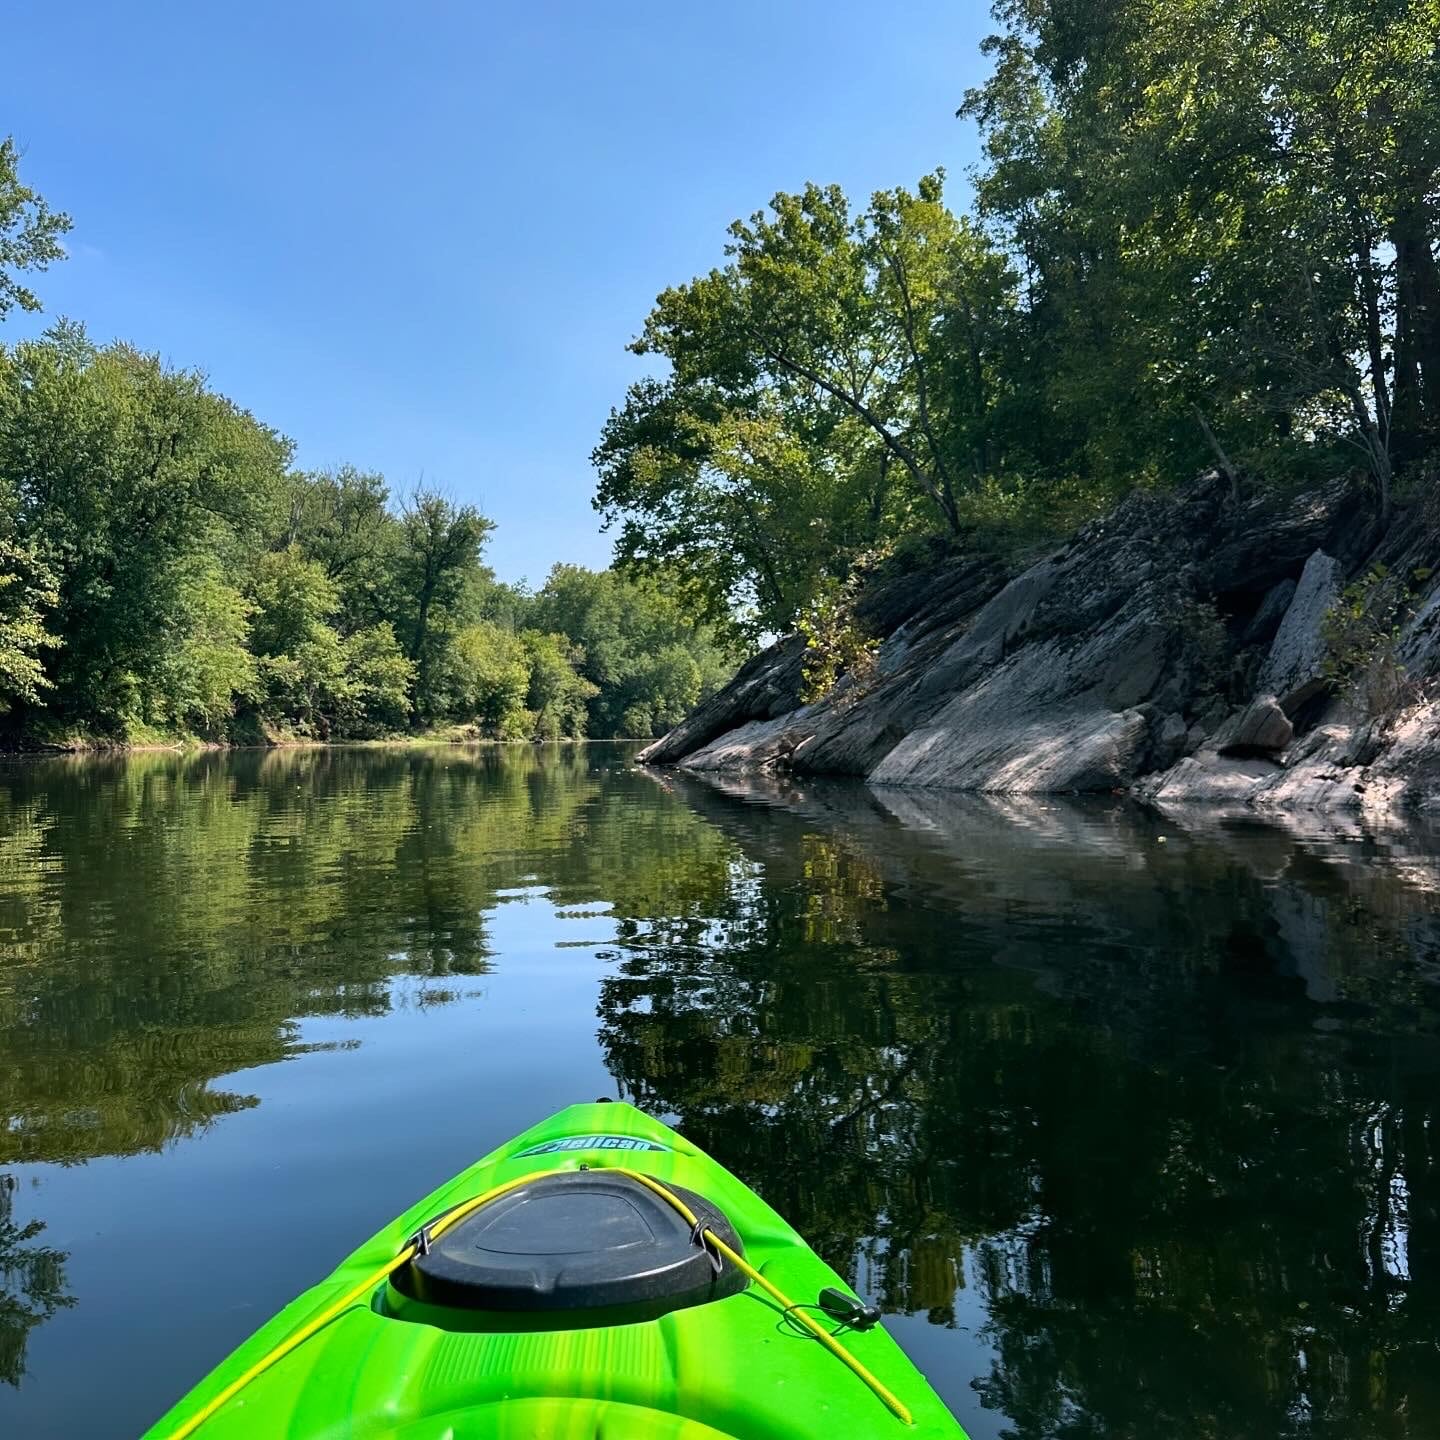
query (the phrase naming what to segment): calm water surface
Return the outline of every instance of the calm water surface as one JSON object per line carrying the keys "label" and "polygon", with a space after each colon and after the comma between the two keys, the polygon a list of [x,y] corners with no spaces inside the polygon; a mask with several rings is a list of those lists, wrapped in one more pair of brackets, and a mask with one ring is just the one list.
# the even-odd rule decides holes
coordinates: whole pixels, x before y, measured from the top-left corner
{"label": "calm water surface", "polygon": [[1300,836],[1215,818],[1189,828],[1128,810],[876,792],[854,785],[720,789],[634,770],[624,747],[299,752],[14,763],[0,767],[0,1435],[131,1436],[274,1310],[404,1205],[522,1127],[573,1100],[621,1095],[674,1122],[763,1193],[891,1315],[890,1326],[977,1440],[987,1437],[1436,1437],[1440,1425],[1440,836]]}

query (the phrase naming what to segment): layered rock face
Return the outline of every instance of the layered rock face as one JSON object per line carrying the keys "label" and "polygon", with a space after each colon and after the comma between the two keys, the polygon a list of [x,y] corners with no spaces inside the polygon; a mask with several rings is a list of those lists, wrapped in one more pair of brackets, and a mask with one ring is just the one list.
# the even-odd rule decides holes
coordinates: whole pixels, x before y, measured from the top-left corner
{"label": "layered rock face", "polygon": [[[1207,476],[1176,495],[1137,494],[1054,553],[1016,574],[984,558],[877,581],[861,601],[860,618],[882,640],[876,675],[863,690],[846,679],[818,704],[800,705],[804,642],[790,636],[757,657],[673,732],[641,752],[641,761],[703,771],[774,770],[863,776],[878,785],[1006,793],[1128,790],[1162,805],[1202,802],[1247,806],[1358,808],[1440,802],[1440,711],[1426,699],[1426,680],[1440,672],[1440,573],[1432,579],[1440,530],[1417,513],[1379,534],[1367,496],[1345,482],[1287,497],[1261,496],[1236,506],[1219,476]],[[1400,699],[1380,721],[1355,712],[1327,680],[1323,620],[1349,579],[1379,562],[1420,581],[1402,615],[1399,654],[1406,671]]]}

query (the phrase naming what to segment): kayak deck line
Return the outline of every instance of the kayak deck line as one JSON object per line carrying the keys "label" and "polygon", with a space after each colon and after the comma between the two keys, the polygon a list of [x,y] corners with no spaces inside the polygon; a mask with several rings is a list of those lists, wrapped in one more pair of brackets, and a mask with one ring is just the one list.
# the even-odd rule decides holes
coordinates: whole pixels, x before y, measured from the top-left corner
{"label": "kayak deck line", "polygon": [[910,1411],[877,1377],[811,1317],[799,1303],[792,1300],[709,1228],[703,1227],[682,1200],[657,1181],[639,1172],[625,1170],[625,1172],[670,1202],[694,1228],[698,1238],[712,1244],[721,1255],[772,1296],[783,1308],[784,1313],[793,1315],[832,1353],[865,1383],[891,1412],[906,1425],[913,1423]]}
{"label": "kayak deck line", "polygon": [[[964,1440],[964,1433],[867,1307],[753,1191],[678,1134],[628,1104],[571,1106],[477,1162],[385,1229],[263,1327],[147,1432],[144,1440],[188,1440],[204,1427],[218,1436],[392,1437],[398,1440],[508,1440],[616,1436],[653,1440],[882,1435],[877,1399],[891,1419],[926,1437]],[[830,1358],[784,1347],[729,1302],[747,1291],[770,1297],[790,1334],[817,1342]],[[836,1391],[820,1368],[837,1360],[864,1384],[871,1397]],[[276,1368],[312,1340],[318,1348],[306,1364]],[[435,1369],[442,1341],[455,1360]],[[864,1359],[837,1337],[852,1333]],[[819,1303],[791,1299],[797,1285]],[[807,1312],[838,1322],[832,1331]]]}
{"label": "kayak deck line", "polygon": [[169,1434],[169,1440],[185,1440],[252,1381],[301,1345],[344,1311],[370,1293],[393,1273],[409,1262],[448,1228],[484,1205],[546,1173],[542,1171],[512,1179],[444,1213],[420,1229],[414,1238],[392,1259],[361,1281],[332,1304],[253,1364],[194,1415]]}

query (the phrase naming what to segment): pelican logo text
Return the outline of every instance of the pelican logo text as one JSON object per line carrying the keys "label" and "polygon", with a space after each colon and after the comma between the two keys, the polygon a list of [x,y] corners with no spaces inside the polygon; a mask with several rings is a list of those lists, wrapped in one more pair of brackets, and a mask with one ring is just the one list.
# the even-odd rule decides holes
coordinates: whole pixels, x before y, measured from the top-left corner
{"label": "pelican logo text", "polygon": [[585,1135],[547,1141],[518,1152],[518,1157],[585,1150],[665,1151],[670,1147],[640,1138],[612,1135]]}

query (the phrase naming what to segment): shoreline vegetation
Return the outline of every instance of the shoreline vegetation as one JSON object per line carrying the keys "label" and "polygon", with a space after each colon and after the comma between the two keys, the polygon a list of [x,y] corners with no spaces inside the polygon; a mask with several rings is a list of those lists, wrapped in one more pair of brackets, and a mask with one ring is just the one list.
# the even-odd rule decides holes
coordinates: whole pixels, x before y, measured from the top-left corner
{"label": "shoreline vegetation", "polygon": [[42,759],[69,756],[120,756],[134,754],[166,754],[185,755],[215,752],[250,751],[264,752],[321,749],[471,748],[600,745],[644,745],[643,737],[562,736],[551,739],[500,739],[480,733],[474,726],[454,726],[441,729],[350,739],[320,739],[291,735],[275,735],[259,741],[216,741],[189,735],[117,741],[82,737],[0,747],[0,760]]}
{"label": "shoreline vegetation", "polygon": [[619,528],[618,557],[641,569],[679,554],[716,605],[749,599],[752,638],[782,636],[641,759],[708,771],[767,770],[860,776],[877,785],[1016,793],[1127,790],[1160,803],[1387,812],[1440,803],[1440,32],[1440,10],[1424,0],[1037,0],[999,4],[985,51],[994,68],[959,106],[982,140],[968,207],[953,206],[940,170],[855,204],[837,187],[811,184],[734,223],[717,267],[662,292],[632,349],[668,368],[633,385],[596,449],[601,510]]}
{"label": "shoreline vegetation", "polygon": [[[684,586],[665,574],[642,576],[557,563],[539,589],[500,581],[483,559],[494,524],[476,508],[426,484],[399,491],[382,475],[347,465],[319,472],[298,469],[290,440],[210,386],[206,377],[122,342],[99,344],[74,320],[59,319],[38,337],[0,345],[0,751],[356,741],[453,734],[503,741],[650,737],[662,733],[728,678],[738,660],[735,629],[696,617],[682,601]],[[16,148],[0,141],[0,314],[40,307],[14,276],[57,261],[70,222],[20,181]]]}
{"label": "shoreline vegetation", "polygon": [[[596,510],[616,538],[613,569],[557,566],[537,592],[500,582],[481,558],[493,525],[473,507],[354,468],[298,471],[287,439],[210,388],[204,377],[119,342],[100,347],[68,319],[0,355],[0,743],[78,735],[137,743],[158,732],[258,744],[271,732],[344,741],[468,724],[490,739],[669,734],[778,635],[798,645],[792,693],[756,696],[756,719],[870,689],[894,660],[897,579],[932,576],[943,609],[967,625],[998,582],[1043,589],[1070,549],[1218,476],[1205,524],[1238,533],[1263,557],[1267,524],[1340,485],[1353,500],[1353,523],[1314,564],[1336,582],[1305,615],[1311,688],[1294,700],[1208,666],[1266,660],[1260,632],[1279,620],[1312,555],[1239,573],[1218,555],[1219,589],[1174,546],[1091,591],[1122,609],[1156,583],[1162,666],[1185,670],[1153,714],[1086,729],[1097,747],[1142,748],[1141,769],[1217,735],[1222,750],[1314,732],[1316,690],[1363,692],[1367,728],[1431,693],[1428,610],[1440,563],[1440,136],[1440,14],[1432,0],[1249,0],[1002,0],[984,82],[956,98],[982,140],[968,207],[951,205],[942,169],[854,204],[838,186],[810,183],[729,226],[710,271],[662,290],[630,348],[651,367],[608,416],[594,452]],[[40,305],[15,277],[58,260],[69,221],[21,183],[13,143],[0,144],[0,313]],[[1088,611],[1053,616],[1057,647],[1084,630],[1111,644]],[[1255,698],[1236,743],[1214,714]],[[918,676],[922,712],[948,681]],[[1020,637],[1001,625],[998,661]]]}

